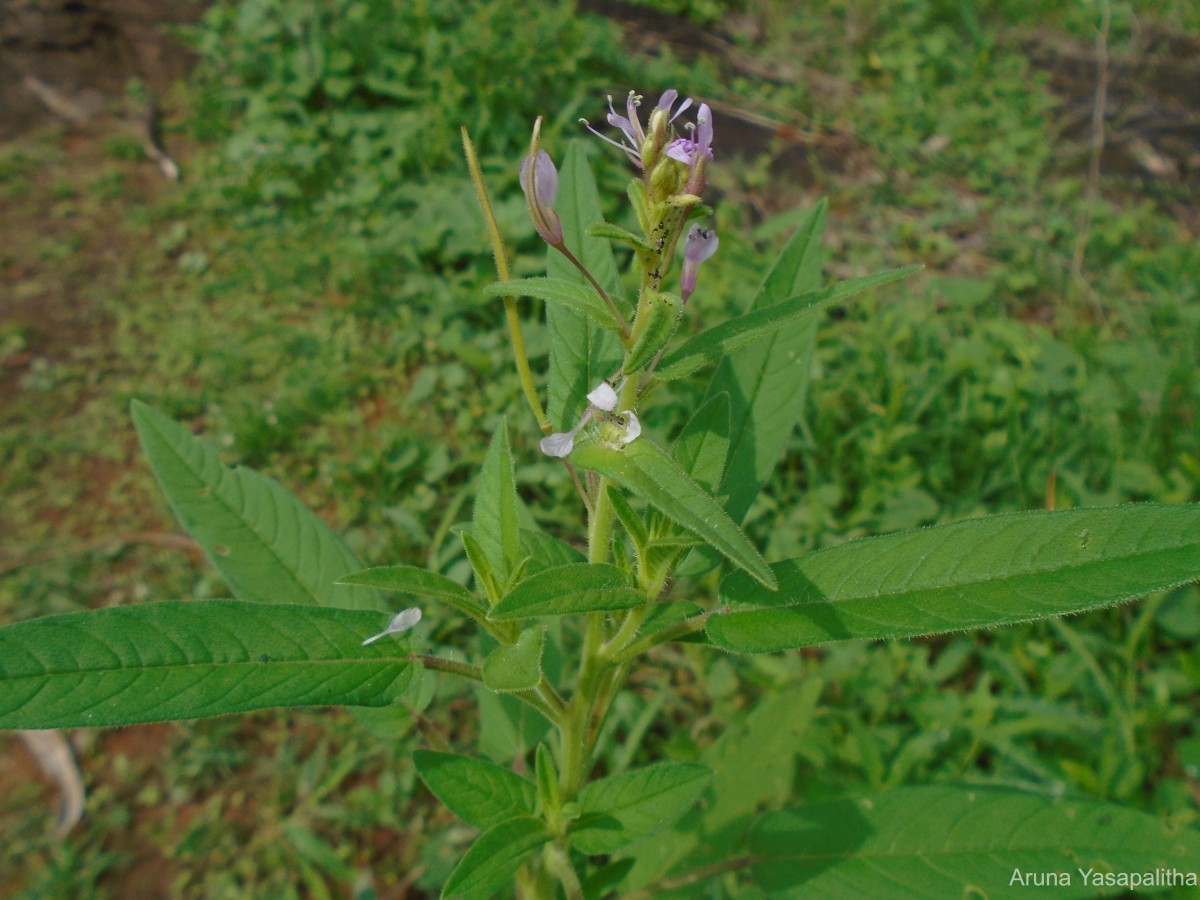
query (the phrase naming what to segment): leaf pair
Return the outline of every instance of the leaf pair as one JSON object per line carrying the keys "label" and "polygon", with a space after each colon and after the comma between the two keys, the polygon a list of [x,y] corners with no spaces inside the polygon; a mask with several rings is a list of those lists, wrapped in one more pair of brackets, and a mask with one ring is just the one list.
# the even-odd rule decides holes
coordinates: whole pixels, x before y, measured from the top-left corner
{"label": "leaf pair", "polygon": [[[413,761],[429,789],[456,814],[483,832],[461,860],[442,890],[445,897],[477,892],[484,896],[508,883],[524,861],[540,847],[557,837],[538,814],[536,785],[505,768],[471,757],[431,751],[416,751]],[[583,789],[578,800],[580,815],[571,825],[568,837],[572,845],[587,854],[610,854],[668,828],[694,803],[708,782],[709,774],[704,767],[692,764],[662,763],[592,782]]]}

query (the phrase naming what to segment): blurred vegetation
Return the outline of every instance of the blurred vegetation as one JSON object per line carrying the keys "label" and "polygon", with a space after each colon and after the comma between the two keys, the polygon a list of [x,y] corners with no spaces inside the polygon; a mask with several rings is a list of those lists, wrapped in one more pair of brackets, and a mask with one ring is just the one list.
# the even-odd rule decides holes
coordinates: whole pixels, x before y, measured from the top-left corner
{"label": "blurred vegetation", "polygon": [[[172,97],[170,145],[185,148],[181,186],[147,191],[127,142],[109,141],[80,166],[63,134],[47,134],[0,150],[0,199],[38,223],[0,250],[0,270],[21,298],[65,284],[90,312],[83,322],[0,320],[0,358],[30,356],[1,403],[0,616],[5,620],[173,596],[220,596],[224,588],[202,561],[143,538],[175,527],[138,456],[125,408],[135,395],[206,432],[232,459],[273,474],[313,505],[369,563],[417,562],[465,578],[465,561],[450,529],[469,510],[472,474],[502,416],[509,415],[523,496],[548,528],[569,535],[579,522],[562,471],[541,459],[512,374],[499,310],[479,292],[495,274],[458,149],[463,123],[479,145],[518,274],[536,273],[544,260],[515,182],[533,116],[547,116],[544,145],[558,155],[582,116],[603,122],[603,94],[674,87],[716,103],[716,211],[722,242],[691,308],[698,319],[739,309],[796,216],[775,203],[831,197],[828,272],[838,277],[923,261],[923,275],[836,312],[821,332],[808,416],[749,522],[773,559],[858,536],[1006,509],[1200,499],[1200,249],[1179,205],[1195,201],[1196,185],[1112,176],[1090,185],[1086,159],[1063,133],[1064,104],[1030,54],[1035,36],[1090,50],[1102,14],[1098,4],[908,0],[883,7],[843,0],[806,3],[645,2],[647,10],[683,17],[671,44],[568,6],[449,2],[246,0],[216,3],[190,35],[201,64]],[[1015,784],[1122,801],[1185,822],[1197,821],[1200,591],[1195,587],[1071,621],[886,645],[843,644],[817,652],[738,660],[689,647],[671,649],[616,703],[609,769],[648,757],[692,758],[769,693],[792,698],[811,715],[802,740],[772,748],[784,787],[812,799],[910,782],[946,780]],[[417,741],[411,717],[268,714],[77,737],[90,795],[86,819],[65,845],[51,839],[52,793],[29,778],[7,786],[0,823],[9,840],[0,880],[25,897],[126,896],[145,884],[183,896],[398,896],[436,888],[470,835],[417,785],[407,754]],[[1112,3],[1111,50],[1152,28],[1200,42],[1200,18],[1192,4]],[[466,748],[478,737],[469,690],[442,679],[424,715]],[[659,395],[647,426],[669,434],[696,401],[698,386]],[[746,123],[766,120],[766,155],[736,161],[720,151]],[[592,155],[619,222],[625,173],[622,159],[597,145]],[[430,639],[450,647],[469,639],[453,619],[431,617]],[[493,709],[481,723],[485,752],[508,721]],[[533,324],[528,336],[536,364],[544,363],[546,336]]]}

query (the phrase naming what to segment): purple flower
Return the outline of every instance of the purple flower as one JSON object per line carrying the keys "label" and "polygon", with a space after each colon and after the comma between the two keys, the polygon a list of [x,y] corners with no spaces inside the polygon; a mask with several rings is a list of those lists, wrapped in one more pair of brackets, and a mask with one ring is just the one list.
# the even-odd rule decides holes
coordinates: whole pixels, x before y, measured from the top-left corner
{"label": "purple flower", "polygon": [[700,265],[717,251],[719,244],[719,239],[713,230],[703,228],[696,224],[692,224],[685,239],[684,256],[680,281],[680,295],[685,304],[695,289]]}
{"label": "purple flower", "polygon": [[696,125],[691,130],[691,136],[678,138],[669,144],[666,151],[668,156],[687,165],[695,170],[701,158],[711,160],[713,156],[711,147],[713,136],[713,130],[711,120],[711,110],[707,104],[701,104],[698,111]]}
{"label": "purple flower", "polygon": [[[626,115],[622,116],[614,109],[612,97],[608,97],[609,113],[606,117],[609,124],[621,132],[624,142],[619,142],[604,135],[592,127],[586,119],[579,120],[594,134],[625,153],[634,164],[641,168],[646,164],[643,156],[646,149],[647,134],[640,121],[638,110],[643,97],[630,91],[627,97]],[[663,93],[650,119],[651,137],[658,135],[660,141],[665,140],[665,127],[692,104],[691,98],[686,99],[672,115],[670,110],[678,97],[678,92],[672,88]]]}
{"label": "purple flower", "polygon": [[539,235],[551,246],[560,247],[564,242],[561,222],[553,207],[558,185],[558,174],[555,166],[547,151],[538,149],[536,155],[527,155],[522,162],[520,170],[520,184],[525,195],[532,220]]}

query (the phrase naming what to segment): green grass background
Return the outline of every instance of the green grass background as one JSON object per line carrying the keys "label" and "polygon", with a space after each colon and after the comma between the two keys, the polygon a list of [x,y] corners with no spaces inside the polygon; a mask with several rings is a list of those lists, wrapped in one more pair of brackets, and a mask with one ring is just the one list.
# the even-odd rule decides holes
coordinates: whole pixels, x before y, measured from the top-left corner
{"label": "green grass background", "polygon": [[[518,17],[496,2],[219,2],[187,36],[201,56],[197,71],[168,97],[168,142],[183,164],[183,182],[164,187],[128,137],[81,148],[65,131],[47,131],[0,149],[0,197],[14,226],[0,253],[13,313],[0,315],[0,437],[0,621],[155,599],[224,595],[218,575],[168,536],[178,530],[138,454],[126,407],[135,396],[202,431],[232,460],[271,473],[313,506],[369,564],[417,563],[463,578],[468,567],[450,527],[469,515],[473,474],[500,419],[508,416],[522,495],[545,527],[570,539],[580,520],[562,469],[542,458],[512,370],[500,308],[480,291],[495,275],[458,145],[463,123],[478,144],[518,276],[540,272],[545,254],[528,220],[515,176],[534,116],[547,116],[543,144],[559,157],[582,115],[603,123],[603,95],[677,87],[717,109],[712,187],[722,251],[706,265],[685,329],[739,310],[800,212],[829,196],[828,274],[840,278],[921,261],[924,273],[835,312],[821,329],[807,415],[747,525],[773,560],[864,535],[1003,510],[1200,499],[1200,290],[1195,167],[1174,179],[1106,169],[1094,184],[1074,99],[1090,109],[1093,83],[1075,98],[1052,88],[1053,52],[1082,54],[1087,77],[1103,6],[1084,2],[904,0],[880,6],[849,0],[744,5],[717,0],[641,3],[608,20],[569,5],[534,6]],[[1120,801],[1181,822],[1196,822],[1200,790],[1200,591],[1191,587],[1081,618],[974,634],[738,660],[688,646],[661,651],[616,704],[607,767],[654,758],[691,759],[768,694],[820,697],[801,741],[776,748],[775,768],[793,797],[814,800],[933,780],[1002,783]],[[407,715],[368,721],[334,711],[271,714],[73,735],[89,793],[86,817],[65,843],[52,838],[55,797],[10,737],[3,738],[0,881],[17,897],[238,896],[419,896],[436,890],[472,836],[417,783],[408,755],[420,742]],[[1148,33],[1200,48],[1197,7],[1136,1],[1111,4],[1110,55],[1145,53]],[[477,727],[472,692],[441,679],[424,715],[461,747],[496,752],[512,737]],[[663,393],[643,421],[661,436],[679,425],[703,391],[699,383]],[[614,220],[622,220],[625,163],[595,141],[593,159]],[[430,639],[453,646],[472,639],[453,618],[433,619]],[[545,370],[546,334],[534,323],[527,333],[536,368]],[[711,896],[740,895],[733,875]]]}

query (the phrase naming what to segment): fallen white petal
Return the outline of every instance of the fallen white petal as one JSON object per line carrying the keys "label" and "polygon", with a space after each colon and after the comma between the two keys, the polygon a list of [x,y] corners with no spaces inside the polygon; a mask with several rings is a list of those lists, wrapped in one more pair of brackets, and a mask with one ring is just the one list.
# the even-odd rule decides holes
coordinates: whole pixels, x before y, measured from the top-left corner
{"label": "fallen white petal", "polygon": [[541,439],[538,446],[545,455],[558,458],[566,457],[572,451],[575,434],[575,431],[564,433],[555,433]]}
{"label": "fallen white petal", "polygon": [[618,395],[611,385],[606,382],[602,382],[592,391],[587,396],[588,401],[597,408],[607,412],[611,412],[616,408],[618,401]]}
{"label": "fallen white petal", "polygon": [[397,614],[385,630],[364,640],[362,646],[368,645],[388,635],[404,632],[414,627],[422,618],[421,609],[413,607],[405,609]]}

